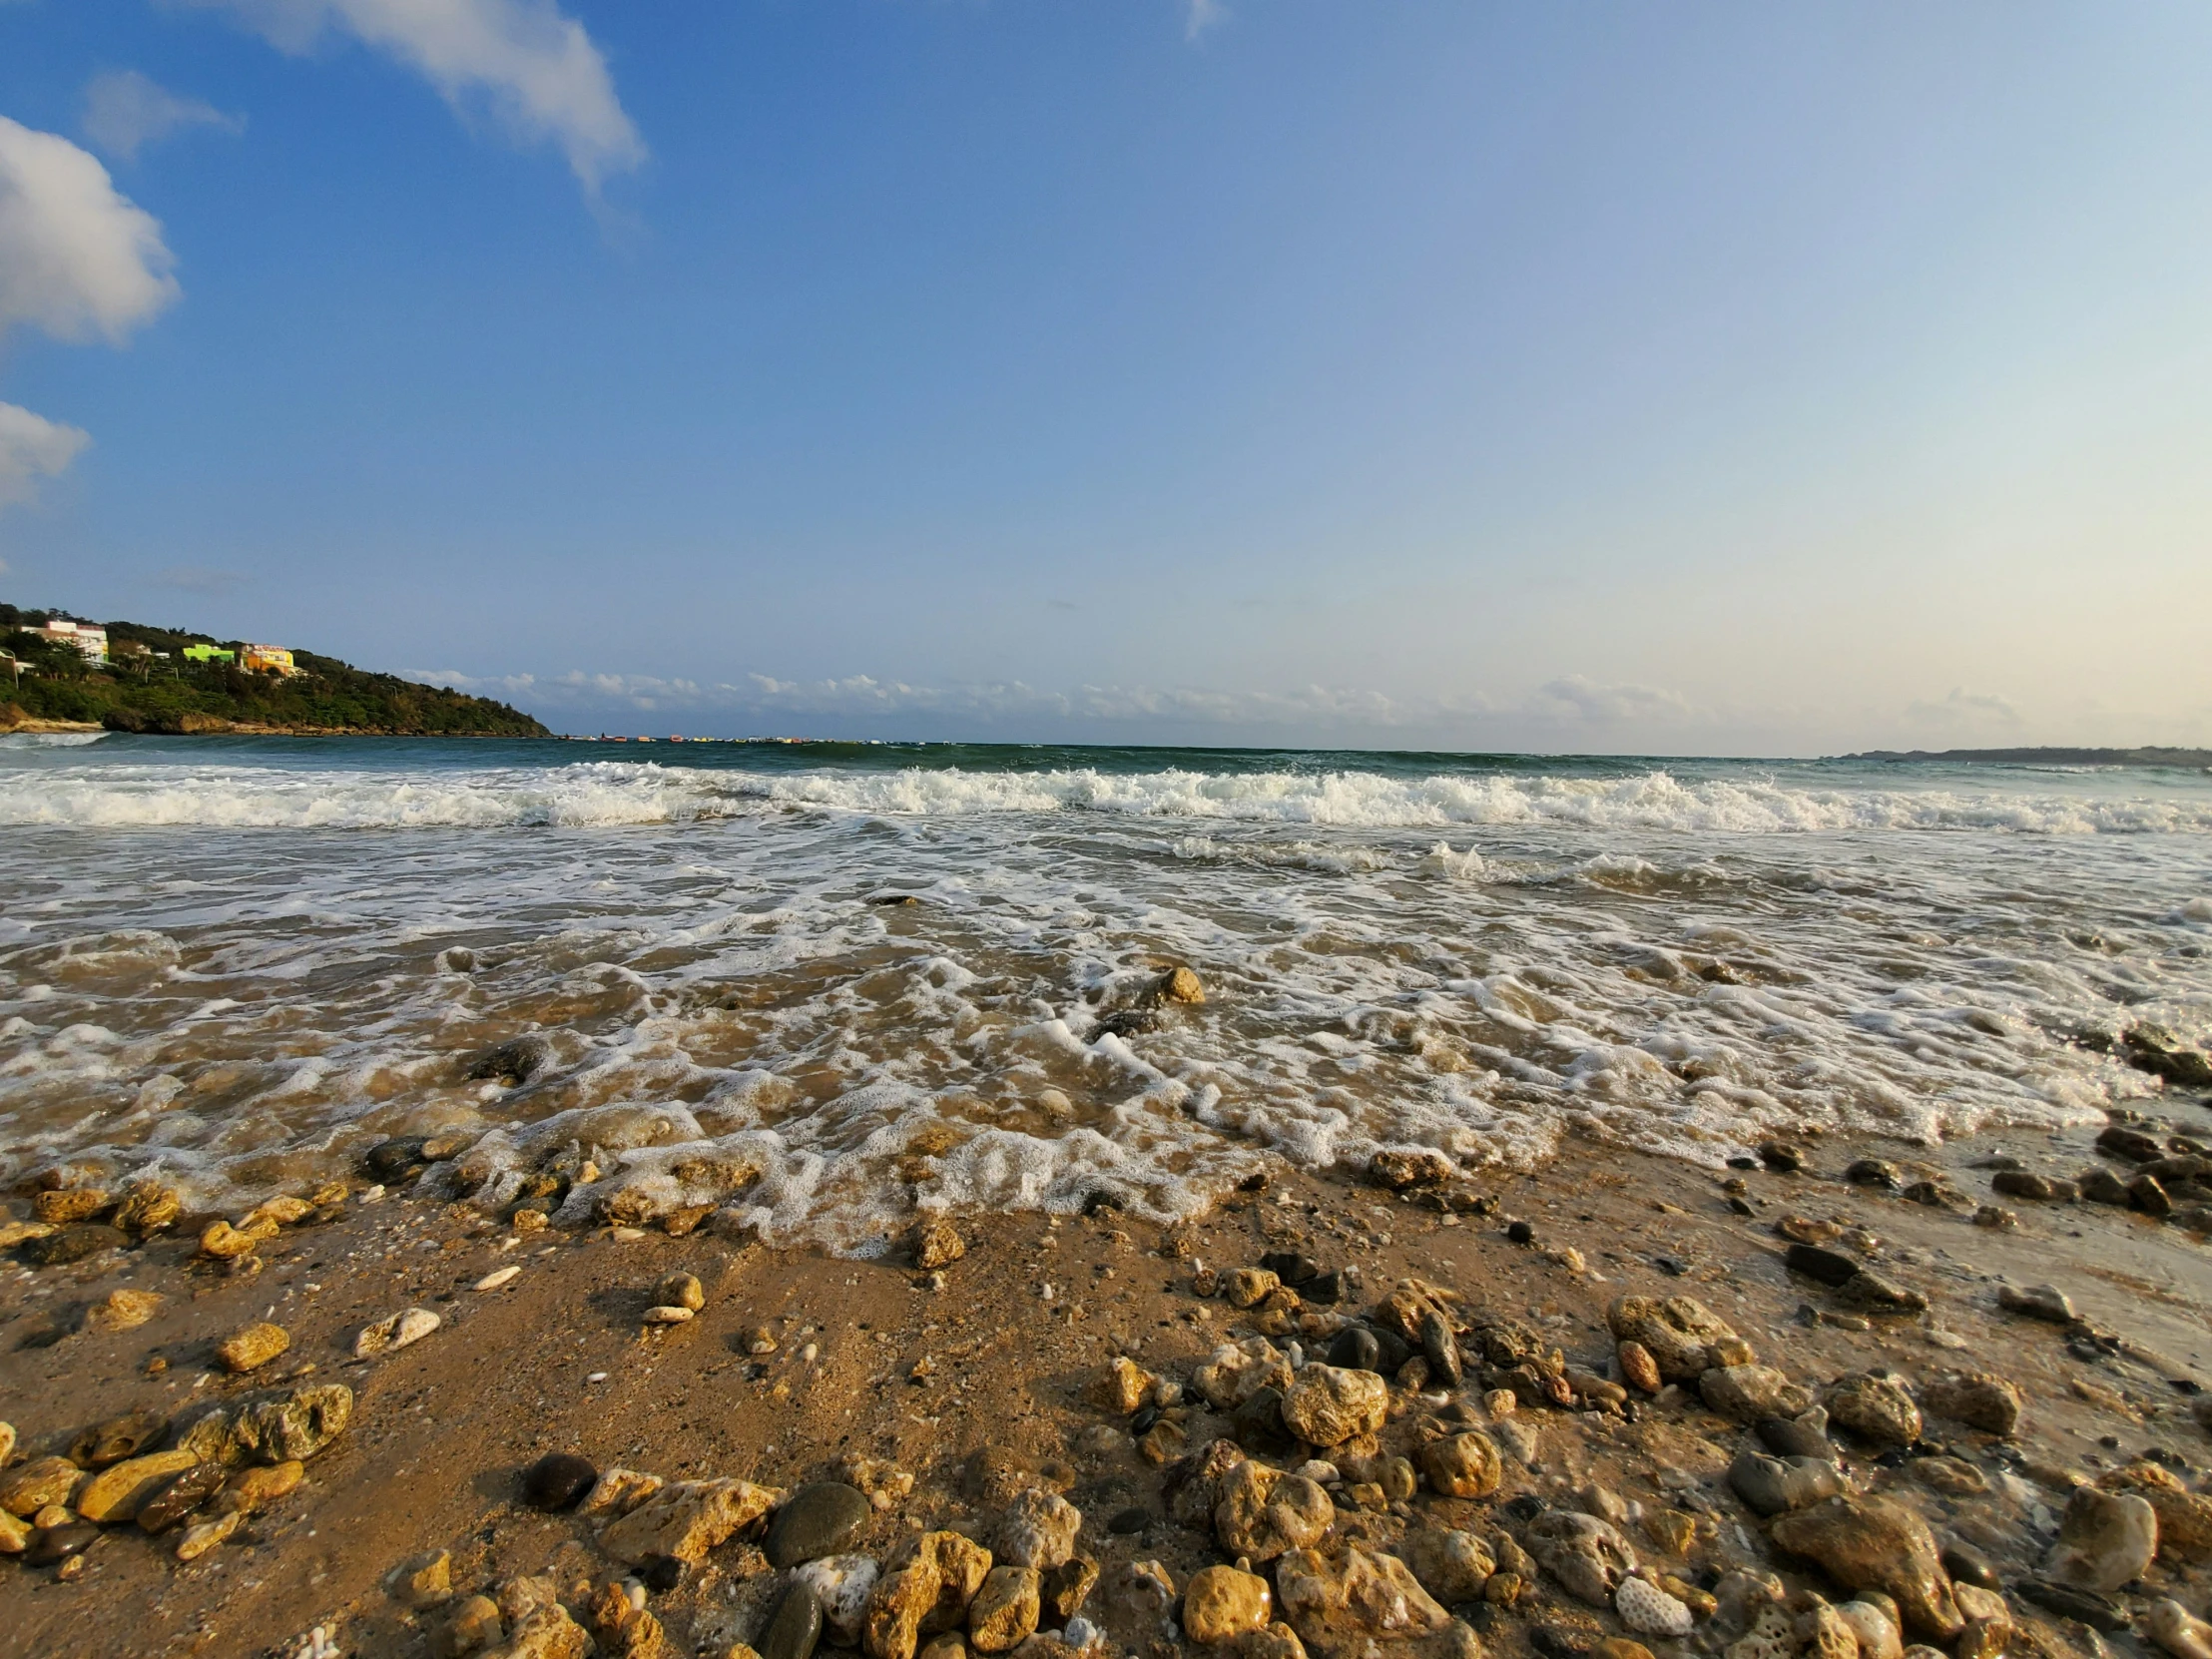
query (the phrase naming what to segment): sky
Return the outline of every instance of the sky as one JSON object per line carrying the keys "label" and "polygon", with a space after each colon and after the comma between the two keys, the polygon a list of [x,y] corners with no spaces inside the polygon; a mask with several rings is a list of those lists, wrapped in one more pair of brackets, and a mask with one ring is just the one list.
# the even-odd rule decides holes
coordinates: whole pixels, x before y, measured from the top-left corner
{"label": "sky", "polygon": [[1435,0],[0,0],[0,598],[307,648],[512,701],[559,730],[1755,755],[2016,744],[2212,743],[2212,122],[2203,93],[2212,11],[2197,3],[1497,4]]}

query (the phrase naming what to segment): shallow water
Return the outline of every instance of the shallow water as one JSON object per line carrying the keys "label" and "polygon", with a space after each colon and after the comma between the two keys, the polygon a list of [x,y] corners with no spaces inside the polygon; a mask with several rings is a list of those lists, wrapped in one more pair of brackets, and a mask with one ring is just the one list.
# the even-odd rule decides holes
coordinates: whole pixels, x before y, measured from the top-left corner
{"label": "shallow water", "polygon": [[[625,747],[552,743],[112,738],[87,747],[0,745],[0,1173],[21,1175],[68,1156],[127,1170],[155,1164],[213,1203],[343,1166],[384,1134],[483,1129],[485,1167],[520,1166],[572,1140],[675,1194],[708,1150],[763,1172],[747,1195],[770,1230],[864,1250],[919,1203],[1072,1209],[1100,1191],[1154,1216],[1185,1212],[1268,1151],[1314,1167],[1399,1143],[1438,1146],[1469,1160],[1530,1162],[1575,1135],[1716,1163],[1769,1133],[1812,1125],[1920,1139],[2084,1121],[2157,1085],[2070,1039],[2147,1018],[2199,1035],[2212,1023],[2212,778],[2180,772],[940,746]],[[1118,1035],[1100,1024],[1179,960],[1201,973],[1209,1001]],[[528,1030],[551,1038],[552,1062],[521,1089],[465,1080],[467,1056]]]}

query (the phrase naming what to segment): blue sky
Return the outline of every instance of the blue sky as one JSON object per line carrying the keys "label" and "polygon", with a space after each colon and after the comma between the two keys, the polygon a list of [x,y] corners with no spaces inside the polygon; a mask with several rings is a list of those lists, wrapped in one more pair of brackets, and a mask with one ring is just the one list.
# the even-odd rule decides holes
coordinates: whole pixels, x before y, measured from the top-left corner
{"label": "blue sky", "polygon": [[1379,0],[0,0],[0,591],[10,598],[302,645],[512,698],[560,729],[1778,753],[1899,744],[2212,742],[2212,666],[2168,620],[2212,604],[2212,124],[2202,112],[2212,15],[2199,5],[1491,5]]}

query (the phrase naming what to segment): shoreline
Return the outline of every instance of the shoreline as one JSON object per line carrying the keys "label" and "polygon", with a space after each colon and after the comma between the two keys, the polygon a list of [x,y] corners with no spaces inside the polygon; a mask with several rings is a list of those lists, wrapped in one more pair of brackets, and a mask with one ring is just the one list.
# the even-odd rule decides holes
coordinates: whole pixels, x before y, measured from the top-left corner
{"label": "shoreline", "polygon": [[[2021,1390],[2027,1410],[2011,1437],[1927,1415],[1915,1455],[1839,1429],[1833,1440],[1855,1490],[1901,1501],[1995,1564],[2015,1651],[2098,1659],[2096,1641],[2144,1652],[2133,1636],[2089,1633],[2015,1592],[2042,1564],[2072,1479],[2107,1477],[2145,1447],[2175,1458],[2192,1489],[2207,1452],[2190,1400],[2207,1385],[2212,1277],[2203,1240],[2125,1209],[1997,1196],[1982,1162],[1999,1148],[2054,1176],[2105,1163],[2082,1131],[1997,1135],[1931,1151],[1842,1138],[1801,1142],[1806,1171],[1711,1171],[1579,1143],[1537,1171],[1472,1170],[1436,1190],[1392,1193],[1366,1173],[1289,1171],[1168,1229],[1118,1215],[954,1217],[965,1251],[933,1269],[902,1254],[867,1262],[663,1226],[517,1232],[472,1208],[398,1190],[307,1211],[231,1268],[184,1227],[67,1266],[7,1268],[1,1373],[19,1444],[0,1486],[103,1419],[149,1410],[183,1428],[208,1406],[340,1382],[351,1391],[350,1421],[304,1464],[304,1480],[188,1565],[174,1558],[179,1534],[108,1524],[73,1566],[9,1564],[24,1651],[293,1654],[316,1627],[345,1655],[454,1652],[454,1624],[539,1574],[606,1652],[772,1653],[766,1617],[790,1576],[768,1565],[757,1520],[683,1567],[615,1559],[601,1522],[523,1502],[521,1472],[550,1450],[677,1480],[729,1477],[785,1490],[839,1477],[871,1488],[877,1504],[840,1547],[879,1558],[946,1529],[991,1541],[1018,1487],[1064,1491],[1101,1575],[1083,1611],[1110,1653],[1242,1655],[1254,1643],[1199,1645],[1185,1632],[1193,1576],[1239,1555],[1177,1495],[1208,1444],[1241,1433],[1260,1462],[1295,1471],[1313,1454],[1390,1485],[1340,1478],[1318,1560],[1396,1552],[1436,1578],[1428,1534],[1541,1543],[1540,1515],[1595,1510],[1692,1609],[1730,1572],[1779,1572],[1785,1589],[1844,1598],[1852,1588],[1778,1549],[1729,1483],[1729,1463],[1756,1440],[1690,1383],[1652,1397],[1616,1386],[1498,1409],[1495,1332],[1523,1331],[1589,1374],[1622,1377],[1605,1312],[1617,1296],[1695,1296],[1789,1383],[1829,1394],[1837,1379],[1889,1368],[1928,1401],[1947,1373],[1987,1368]],[[1346,1317],[1384,1303],[1404,1279],[1440,1287],[1467,1374],[1458,1389],[1391,1380],[1381,1436],[1335,1449],[1291,1443],[1281,1416],[1208,1404],[1204,1368],[1225,1339],[1323,1359]],[[1659,1659],[1729,1648],[1744,1632],[1725,1607],[1677,1639],[1632,1631],[1545,1566],[1512,1599],[1437,1598],[1454,1622],[1376,1646],[1381,1657],[1635,1655],[1596,1644],[1633,1638]],[[1360,1275],[1339,1302],[1246,1311],[1195,1291],[1276,1251]],[[1931,1304],[1888,1317],[1790,1269],[1776,1222],[1794,1214],[1835,1251]],[[1448,1495],[1416,1472],[1428,1440],[1472,1427],[1502,1449],[1501,1480],[1478,1500]],[[1099,1403],[1117,1353],[1166,1382],[1168,1428]],[[2204,1613],[2203,1566],[2162,1557],[2119,1608],[2139,1621],[2162,1595]],[[438,1314],[440,1329],[381,1359],[352,1358],[360,1330],[413,1306]],[[1997,1291],[2047,1282],[2073,1298],[2085,1323],[2070,1331],[1999,1309]],[[214,1356],[222,1338],[261,1321],[287,1333],[282,1356],[236,1378]],[[1839,1179],[1867,1155],[1960,1197],[1935,1207]],[[118,1288],[166,1297],[143,1325],[101,1332],[98,1308]],[[665,1639],[658,1651],[609,1607],[603,1587],[631,1583]],[[648,1324],[674,1273],[698,1277],[701,1309],[689,1320]],[[1306,1609],[1305,1647],[1323,1659],[1371,1640]],[[1272,1567],[1278,1614],[1302,1607],[1297,1557]],[[444,1568],[394,1595],[388,1575],[441,1550]],[[2204,1111],[2173,1097],[2154,1116],[2201,1133]],[[1973,1225],[1976,1205],[2013,1209],[2016,1231]]]}

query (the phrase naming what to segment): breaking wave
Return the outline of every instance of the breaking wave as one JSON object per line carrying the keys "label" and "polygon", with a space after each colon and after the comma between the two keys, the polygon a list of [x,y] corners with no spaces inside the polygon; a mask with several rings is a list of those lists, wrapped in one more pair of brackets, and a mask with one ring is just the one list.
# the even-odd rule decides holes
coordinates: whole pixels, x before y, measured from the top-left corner
{"label": "breaking wave", "polygon": [[1541,826],[1750,835],[1845,830],[1992,831],[2025,834],[2212,833],[2212,802],[2180,798],[1945,789],[1823,788],[1753,776],[1685,781],[1664,770],[1617,776],[1252,772],[1052,770],[1005,772],[915,768],[879,773],[831,770],[780,773],[591,761],[571,766],[477,770],[283,771],[256,766],[53,764],[0,771],[0,824],[17,827],[289,829],[568,828],[662,825],[794,810],[925,819],[997,814],[1080,814],[1376,830],[1489,826]]}

